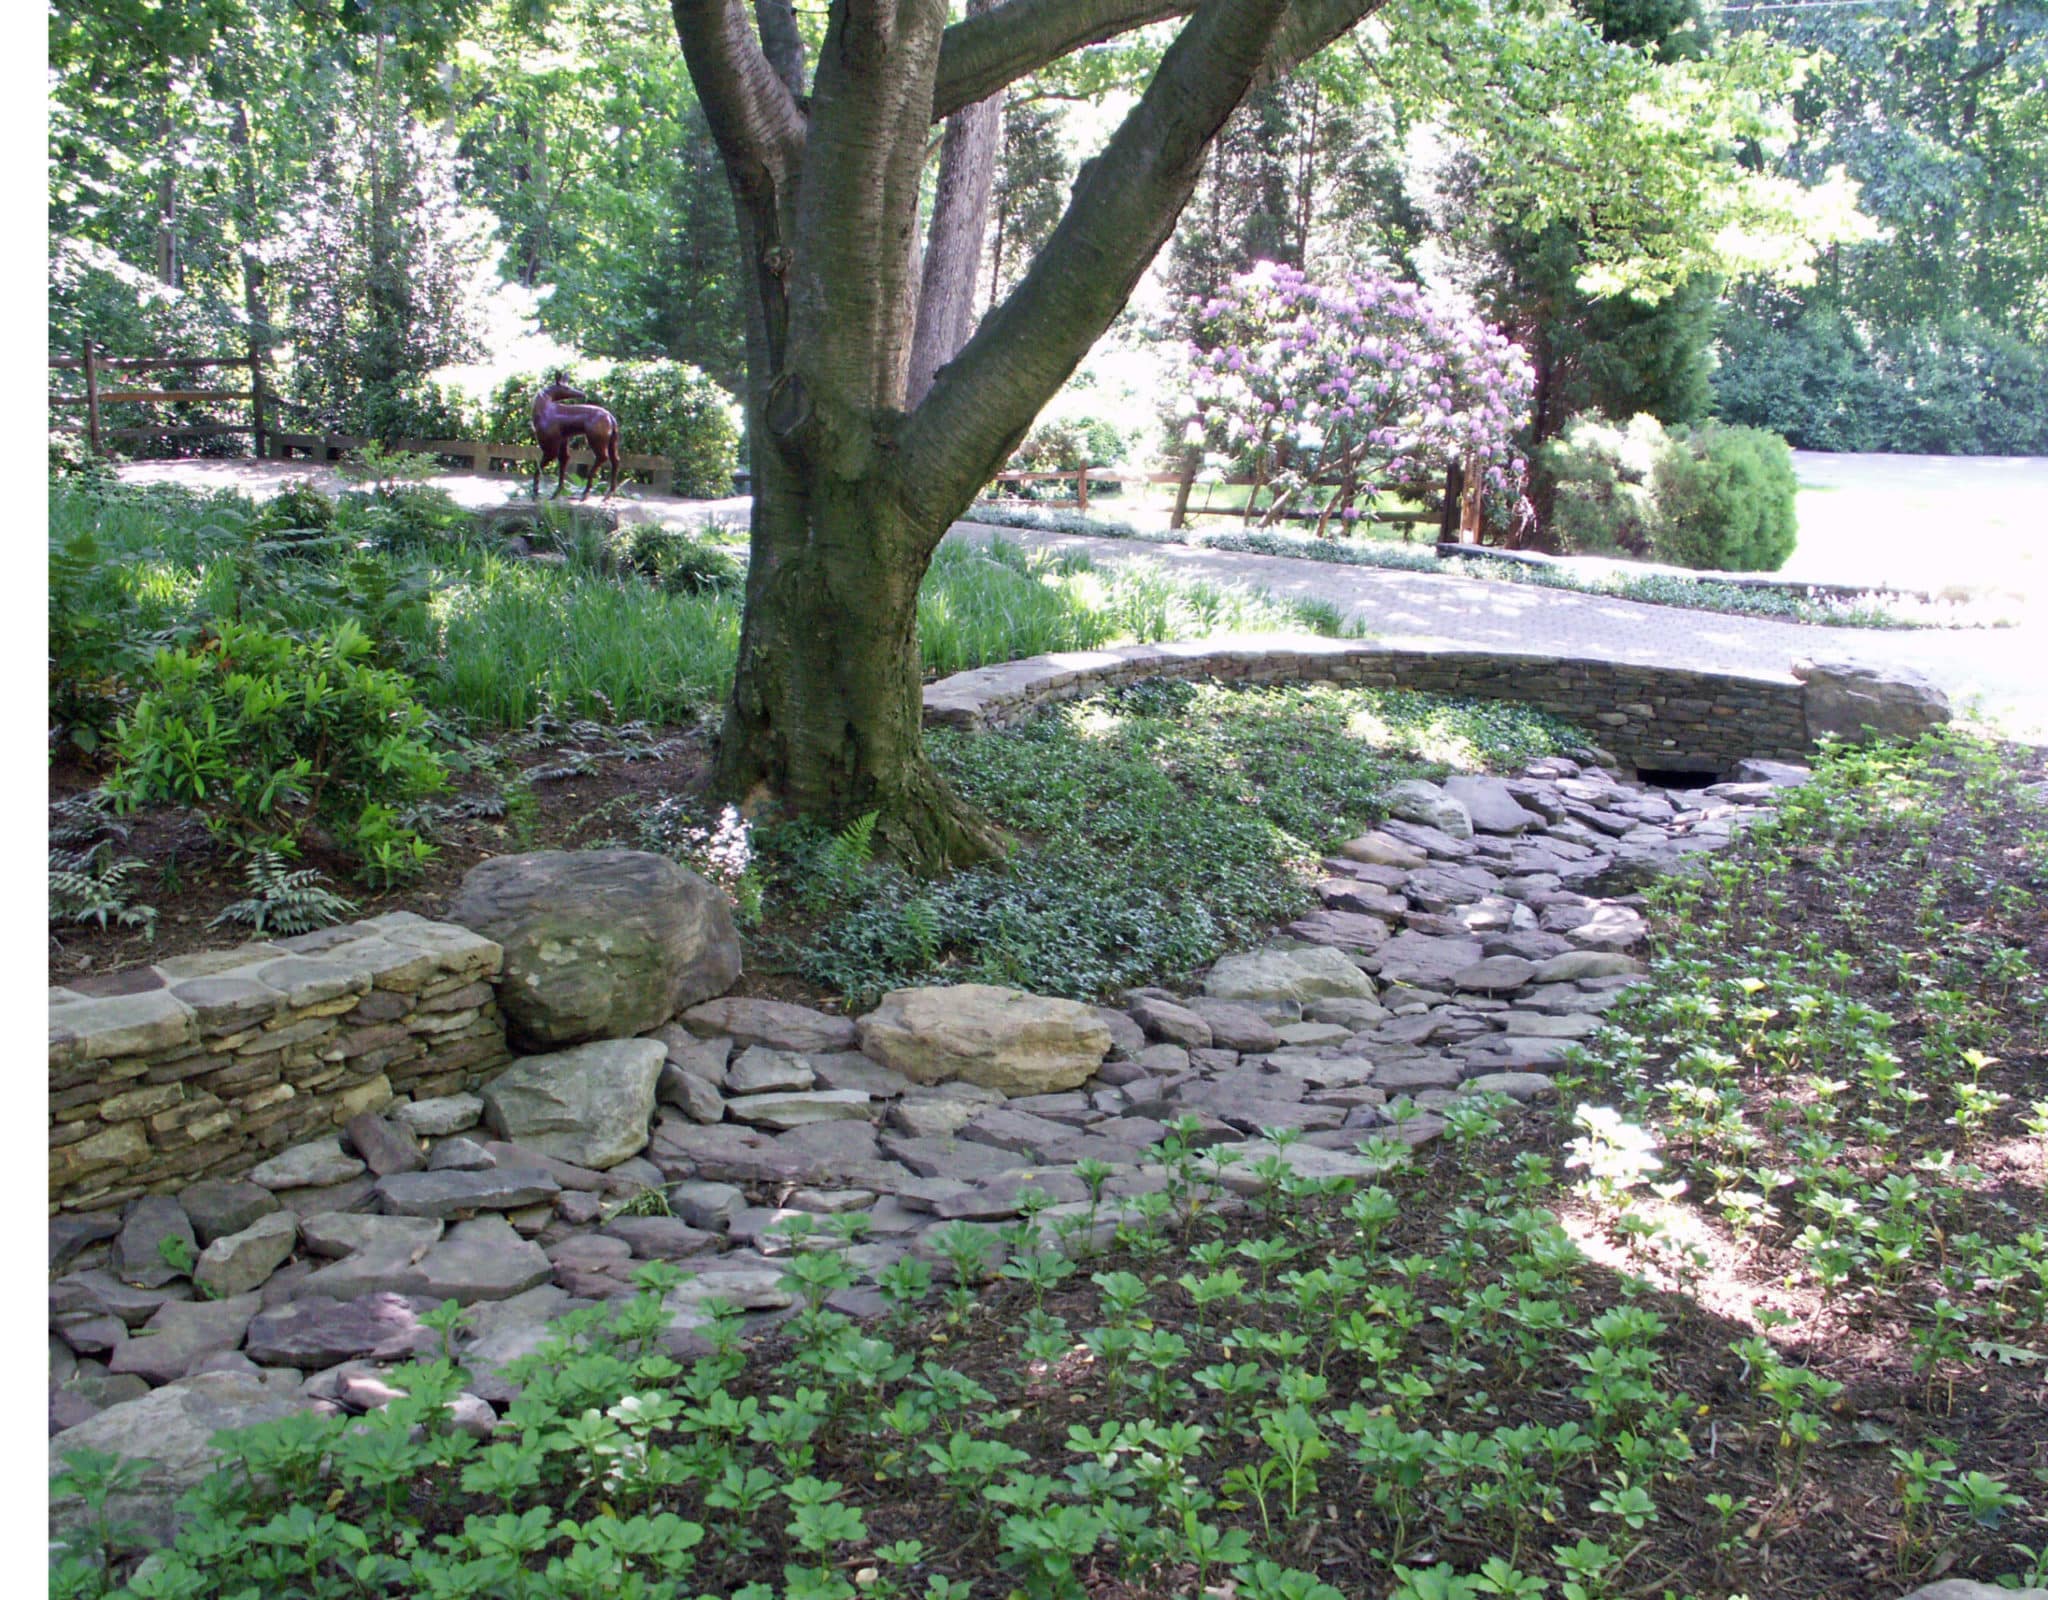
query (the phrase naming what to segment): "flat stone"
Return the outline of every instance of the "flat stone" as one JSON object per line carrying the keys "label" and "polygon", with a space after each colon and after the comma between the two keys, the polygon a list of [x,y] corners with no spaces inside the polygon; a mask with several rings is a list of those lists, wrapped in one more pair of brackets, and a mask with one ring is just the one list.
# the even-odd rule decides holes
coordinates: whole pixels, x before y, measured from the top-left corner
{"label": "flat stone", "polygon": [[343,1151],[338,1138],[330,1137],[297,1145],[260,1164],[249,1173],[249,1181],[273,1191],[331,1186],[359,1176],[367,1170],[363,1162]]}
{"label": "flat stone", "polygon": [[1518,1071],[1555,1065],[1564,1061],[1568,1052],[1577,1047],[1575,1040],[1514,1034],[1490,1034],[1463,1047],[1466,1071],[1474,1076],[1493,1072]]}
{"label": "flat stone", "polygon": [[1026,1095],[1076,1088],[1090,1077],[1108,1053],[1111,1035],[1092,1007],[997,986],[966,984],[919,987],[893,991],[857,1025],[862,1052],[925,1085],[959,1079],[1009,1095]]}
{"label": "flat stone", "polygon": [[858,1091],[878,1099],[895,1099],[909,1092],[914,1086],[907,1076],[871,1060],[858,1052],[820,1052],[807,1057],[816,1076],[816,1086],[829,1090]]}
{"label": "flat stone", "polygon": [[[121,1230],[121,1220],[118,1212],[64,1213],[51,1218],[48,1225],[49,1271],[58,1272],[91,1245],[117,1236]],[[276,1204],[266,1193],[264,1199]]]}
{"label": "flat stone", "polygon": [[1264,1140],[1254,1140],[1232,1147],[1233,1161],[1212,1167],[1206,1174],[1233,1193],[1247,1197],[1261,1195],[1271,1185],[1257,1170],[1270,1158],[1275,1159],[1304,1179],[1369,1181],[1389,1170],[1387,1164],[1351,1151],[1323,1149],[1304,1140],[1284,1147]]}
{"label": "flat stone", "polygon": [[659,1039],[633,1038],[596,1041],[550,1054],[521,1059],[492,1081],[482,1092],[487,1119],[499,1136],[550,1156],[598,1171],[617,1164],[644,1149],[666,1051]]}
{"label": "flat stone", "polygon": [[1388,924],[1378,916],[1363,913],[1323,909],[1309,913],[1287,925],[1286,931],[1290,936],[1307,941],[1312,944],[1365,952],[1376,950],[1385,942],[1389,934]]}
{"label": "flat stone", "polygon": [[1381,831],[1375,831],[1346,842],[1340,848],[1340,856],[1364,864],[1399,869],[1423,868],[1429,858],[1427,852]]}
{"label": "flat stone", "polygon": [[1449,833],[1435,827],[1396,818],[1389,818],[1383,825],[1381,831],[1416,850],[1423,852],[1427,858],[1443,861],[1461,861],[1469,859],[1476,849],[1468,837],[1454,837]]}
{"label": "flat stone", "polygon": [[1642,962],[1617,952],[1581,950],[1553,957],[1539,964],[1532,977],[1533,982],[1546,984],[1568,982],[1583,979],[1639,974],[1644,970]]}
{"label": "flat stone", "polygon": [[914,1091],[889,1108],[886,1120],[891,1129],[914,1138],[943,1139],[955,1134],[977,1114],[977,1107],[967,1102],[922,1091]]}
{"label": "flat stone", "polygon": [[446,1228],[442,1222],[433,1218],[351,1213],[324,1213],[305,1218],[299,1225],[300,1239],[308,1255],[321,1258],[339,1258],[369,1250],[409,1250],[416,1257],[437,1242]]}
{"label": "flat stone", "polygon": [[1110,1033],[1112,1042],[1110,1055],[1112,1059],[1134,1057],[1146,1044],[1144,1032],[1126,1012],[1110,1007],[1096,1007],[1096,1016]]}
{"label": "flat stone", "polygon": [[233,1350],[239,1346],[252,1319],[260,1309],[260,1299],[252,1293],[218,1300],[167,1304],[159,1308],[140,1333],[124,1342],[113,1352],[109,1365],[112,1373],[138,1375],[154,1385],[167,1384],[186,1375],[196,1360],[211,1354]]}
{"label": "flat stone", "polygon": [[259,1365],[293,1367],[302,1370],[331,1366],[350,1359],[401,1360],[439,1346],[439,1336],[421,1325],[411,1305],[402,1296],[387,1293],[366,1295],[347,1301],[312,1295],[257,1314],[249,1324],[245,1353]]}
{"label": "flat stone", "polygon": [[921,1177],[950,1179],[961,1181],[993,1176],[1019,1165],[1019,1157],[1013,1152],[980,1143],[948,1138],[917,1138],[885,1132],[879,1142],[884,1153]]}
{"label": "flat stone", "polygon": [[50,1285],[49,1302],[52,1319],[67,1315],[112,1316],[131,1329],[141,1327],[164,1303],[192,1299],[192,1285],[179,1280],[151,1289],[127,1284],[105,1269],[92,1269],[64,1275]]}
{"label": "flat stone", "polygon": [[165,989],[97,998],[65,1008],[64,1024],[76,1038],[79,1055],[88,1059],[114,1059],[165,1054],[196,1039],[197,1029],[193,1010]]}
{"label": "flat stone", "polygon": [[415,1135],[405,1128],[373,1112],[363,1112],[350,1119],[344,1126],[344,1137],[371,1172],[380,1177],[419,1169],[425,1162],[425,1156]]}
{"label": "flat stone", "polygon": [[806,1092],[748,1094],[728,1101],[728,1111],[735,1120],[776,1130],[788,1130],[818,1122],[844,1120],[866,1120],[872,1118],[875,1102],[864,1092],[856,1090],[822,1090]]}
{"label": "flat stone", "polygon": [[809,1059],[801,1053],[754,1044],[745,1049],[726,1069],[723,1087],[732,1095],[778,1094],[810,1090],[817,1079]]}
{"label": "flat stone", "polygon": [[1462,1080],[1463,1068],[1459,1063],[1441,1059],[1422,1061],[1384,1064],[1376,1069],[1372,1077],[1372,1085],[1390,1095],[1439,1088],[1453,1088]]}
{"label": "flat stone", "polygon": [[503,1217],[489,1216],[456,1223],[418,1262],[423,1294],[434,1301],[450,1299],[466,1305],[478,1300],[503,1300],[547,1282],[553,1267],[537,1245],[520,1237]]}
{"label": "flat stone", "polygon": [[1456,974],[1478,963],[1482,958],[1482,948],[1476,940],[1438,938],[1404,930],[1386,943],[1374,956],[1382,982],[1396,982],[1424,986],[1448,984]]}
{"label": "flat stone", "polygon": [[1486,957],[1506,955],[1519,957],[1532,963],[1540,963],[1572,949],[1569,941],[1560,936],[1536,930],[1517,930],[1490,933],[1481,940]]}
{"label": "flat stone", "polygon": [[[626,1216],[614,1218],[604,1225],[604,1234],[628,1243],[634,1257],[644,1260],[685,1260],[714,1249],[718,1243],[718,1234],[692,1226],[679,1217],[648,1217]],[[729,1223],[733,1207],[727,1207],[724,1220]]]}
{"label": "flat stone", "polygon": [[1506,782],[1498,778],[1476,775],[1456,775],[1444,779],[1442,791],[1464,808],[1475,831],[1498,835],[1517,835],[1542,825],[1544,819],[1533,811],[1524,808]]}
{"label": "flat stone", "polygon": [[1436,784],[1417,779],[1409,779],[1396,783],[1387,791],[1386,800],[1390,816],[1404,821],[1433,828],[1455,839],[1469,839],[1473,832],[1473,821],[1465,806]]}
{"label": "flat stone", "polygon": [[1373,1000],[1377,992],[1373,981],[1350,960],[1329,946],[1312,946],[1306,949],[1286,950],[1269,949],[1221,958],[1203,979],[1204,993],[1217,999],[1245,1001],[1282,1001],[1298,1005],[1320,1000],[1343,998]]}
{"label": "flat stone", "polygon": [[1181,1004],[1148,997],[1137,1000],[1130,1006],[1130,1014],[1150,1038],[1179,1045],[1188,1049],[1209,1047],[1213,1042],[1211,1026],[1203,1016]]}
{"label": "flat stone", "polygon": [[[1327,999],[1312,1002],[1304,1008],[1304,1020],[1335,1025],[1356,1032],[1385,1021],[1390,1013],[1384,1005],[1374,1001],[1350,999]],[[1276,1033],[1273,1043],[1264,1048],[1277,1048],[1279,1041]],[[1255,1047],[1245,1046],[1248,1051]]]}
{"label": "flat stone", "polygon": [[494,1168],[497,1164],[496,1158],[483,1146],[468,1138],[456,1136],[441,1140],[435,1145],[427,1160],[427,1171],[482,1171]]}
{"label": "flat stone", "polygon": [[1071,1126],[1006,1107],[981,1112],[961,1130],[961,1139],[1015,1153],[1026,1160],[1038,1160],[1043,1147],[1071,1138],[1074,1131]]}
{"label": "flat stone", "polygon": [[220,1300],[250,1293],[262,1285],[291,1254],[298,1240],[298,1223],[290,1214],[279,1211],[263,1215],[241,1232],[217,1238],[200,1254],[193,1275],[195,1285]]}
{"label": "flat stone", "polygon": [[1483,1074],[1465,1080],[1458,1088],[1462,1094],[1491,1093],[1503,1094],[1520,1103],[1534,1103],[1556,1099],[1555,1081],[1547,1075],[1527,1072],[1500,1072]]}
{"label": "flat stone", "polygon": [[656,1098],[659,1103],[674,1106],[693,1121],[705,1124],[714,1124],[724,1119],[725,1099],[714,1082],[699,1074],[677,1067],[671,1059],[662,1065],[656,1087]]}
{"label": "flat stone", "polygon": [[1594,908],[1591,915],[1577,926],[1563,930],[1563,936],[1579,949],[1613,953],[1623,952],[1643,942],[1648,934],[1647,924],[1640,914],[1629,907],[1604,903]]}
{"label": "flat stone", "polygon": [[724,1232],[734,1211],[745,1202],[742,1192],[733,1185],[699,1180],[676,1183],[668,1192],[669,1203],[676,1216],[692,1227],[713,1232]]}
{"label": "flat stone", "polygon": [[1315,885],[1316,895],[1326,909],[1366,914],[1386,920],[1398,919],[1407,904],[1397,890],[1345,876],[1322,880]]}
{"label": "flat stone", "polygon": [[498,1169],[480,1172],[438,1171],[399,1174],[380,1180],[375,1189],[386,1211],[399,1215],[447,1219],[478,1210],[509,1210],[543,1201],[552,1201],[562,1187],[549,1175],[535,1170]]}
{"label": "flat stone", "polygon": [[743,1049],[752,1046],[801,1053],[852,1050],[857,1044],[853,1019],[832,1016],[807,1007],[765,999],[726,997],[691,1007],[683,1015],[684,1025],[700,1036],[724,1035]]}
{"label": "flat stone", "polygon": [[1747,758],[1735,764],[1731,775],[1735,781],[1745,783],[1762,783],[1787,788],[1803,786],[1812,779],[1811,767],[1782,761]]}
{"label": "flat stone", "polygon": [[1526,986],[1532,981],[1537,968],[1534,963],[1513,955],[1495,955],[1486,957],[1454,974],[1451,981],[1460,990],[1489,994],[1509,993]]}
{"label": "flat stone", "polygon": [[476,1126],[483,1120],[484,1102],[475,1094],[458,1094],[410,1102],[393,1107],[390,1115],[418,1137],[442,1138],[463,1132]]}
{"label": "flat stone", "polygon": [[1355,1030],[1333,1023],[1308,1021],[1288,1025],[1277,1030],[1281,1045],[1299,1048],[1339,1044],[1349,1039]]}
{"label": "flat stone", "polygon": [[1272,1023],[1249,1005],[1205,995],[1192,998],[1187,1004],[1209,1027],[1213,1046],[1241,1052],[1260,1052],[1278,1047],[1280,1042]]}
{"label": "flat stone", "polygon": [[164,1195],[145,1195],[130,1207],[113,1249],[113,1270],[125,1282],[141,1288],[157,1288],[188,1275],[188,1269],[170,1264],[160,1247],[167,1243],[181,1251],[188,1264],[197,1254],[197,1241],[188,1216],[176,1200]]}
{"label": "flat stone", "polygon": [[501,1170],[543,1174],[553,1179],[562,1189],[593,1194],[602,1193],[607,1185],[607,1173],[554,1156],[527,1145],[492,1139],[483,1146]]}
{"label": "flat stone", "polygon": [[1803,660],[1792,663],[1791,673],[1805,684],[1804,709],[1808,737],[1815,741],[1831,736],[1848,743],[1861,743],[1873,738],[1910,740],[1950,720],[1951,712],[1947,694],[1922,674],[1899,667],[1876,667],[1836,660]]}
{"label": "flat stone", "polygon": [[1555,1015],[1528,1011],[1516,1008],[1503,1019],[1505,1033],[1555,1038],[1580,1039],[1590,1037],[1601,1025],[1601,1019],[1594,1015],[1581,1013]]}

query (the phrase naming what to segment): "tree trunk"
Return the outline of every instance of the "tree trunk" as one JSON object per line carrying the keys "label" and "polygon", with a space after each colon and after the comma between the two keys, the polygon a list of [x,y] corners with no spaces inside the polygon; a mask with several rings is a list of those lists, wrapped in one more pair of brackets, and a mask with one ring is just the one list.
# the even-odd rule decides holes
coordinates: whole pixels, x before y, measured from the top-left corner
{"label": "tree trunk", "polygon": [[[989,214],[1001,128],[1001,96],[967,105],[946,120],[931,226],[924,256],[906,402],[914,408],[927,393],[937,369],[952,359],[965,344],[973,328],[975,291]],[[993,0],[969,0],[968,15],[986,13]]]}
{"label": "tree trunk", "polygon": [[170,92],[166,88],[158,124],[160,169],[157,187],[156,245],[157,279],[164,285],[177,288],[181,275],[177,229],[177,186],[173,142],[174,128],[170,105]]}
{"label": "tree trunk", "polygon": [[875,812],[877,844],[912,870],[936,870],[998,855],[1002,847],[988,824],[970,812],[930,766],[921,748],[922,692],[916,596],[929,562],[930,539],[911,523],[888,482],[875,478],[828,482],[809,493],[773,447],[758,451],[747,601],[734,688],[719,741],[716,783],[752,816],[767,806],[837,826]]}
{"label": "tree trunk", "polygon": [[239,254],[244,287],[244,302],[253,352],[267,352],[273,340],[272,314],[267,289],[267,273],[259,243],[261,213],[257,185],[256,162],[246,105],[236,102],[228,140],[237,157],[238,230],[241,236]]}

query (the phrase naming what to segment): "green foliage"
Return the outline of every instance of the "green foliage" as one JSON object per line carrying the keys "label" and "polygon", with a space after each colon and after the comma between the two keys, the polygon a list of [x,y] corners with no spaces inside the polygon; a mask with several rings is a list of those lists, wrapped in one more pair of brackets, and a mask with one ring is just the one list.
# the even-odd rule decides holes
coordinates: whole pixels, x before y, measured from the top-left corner
{"label": "green foliage", "polygon": [[2048,410],[2038,398],[2048,390],[2048,350],[1976,318],[1910,325],[1870,335],[1841,313],[1824,306],[1801,310],[1765,305],[1733,311],[1722,329],[1722,359],[1714,380],[1719,414],[1728,420],[1782,432],[1794,447],[1813,450],[1952,455],[2035,455],[2048,453]]}
{"label": "green foliage", "polygon": [[158,651],[149,671],[151,683],[115,730],[117,768],[107,787],[121,809],[150,804],[192,805],[206,813],[210,823],[243,848],[272,840],[293,851],[308,823],[317,822],[375,878],[404,877],[432,855],[432,847],[396,817],[389,804],[423,797],[446,786],[443,764],[426,741],[427,719],[404,675],[367,665],[372,643],[353,621],[305,642],[255,624],[222,623],[210,639],[194,648]]}
{"label": "green foliage", "polygon": [[1592,414],[1578,419],[1560,437],[1544,442],[1537,459],[1555,486],[1551,529],[1564,552],[1576,553],[1647,555],[1657,514],[1650,481],[1659,453],[1666,448],[1664,432],[1653,417],[1637,414],[1624,427]]}
{"label": "green foliage", "polygon": [[[1109,467],[1124,460],[1131,438],[1127,430],[1104,416],[1077,414],[1040,418],[1008,462],[1009,470],[1039,472],[1071,472],[1087,467]],[[1056,485],[1064,493],[1068,486]]]}
{"label": "green foliage", "polygon": [[283,860],[273,849],[252,850],[245,866],[246,897],[225,907],[207,926],[230,924],[246,927],[256,938],[269,934],[297,935],[338,923],[355,912],[355,904],[324,887],[325,876],[313,868],[287,870]]}
{"label": "green foliage", "polygon": [[1762,430],[1705,424],[1671,434],[1674,447],[1658,456],[1651,479],[1658,513],[1650,534],[1653,552],[1659,559],[1681,565],[1731,571],[1770,571],[1780,567],[1796,545],[1796,479],[1785,440]]}
{"label": "green foliage", "polygon": [[87,851],[50,848],[47,880],[48,918],[52,923],[91,924],[104,929],[110,924],[136,928],[153,935],[157,914],[156,907],[133,902],[134,880],[146,867],[137,859],[116,857],[111,842],[104,842]]}
{"label": "green foliage", "polygon": [[1424,695],[1314,688],[1245,691],[1162,681],[1138,685],[1049,712],[1001,735],[931,735],[927,748],[943,776],[1001,826],[1032,842],[1007,861],[925,884],[894,873],[870,874],[856,902],[821,928],[802,958],[806,976],[864,1003],[912,981],[979,981],[1071,996],[1092,996],[1183,974],[1307,907],[1305,872],[1318,852],[1378,816],[1385,787],[1400,776],[1455,765],[1513,765],[1579,740],[1562,726],[1521,707],[1444,701]]}
{"label": "green foliage", "polygon": [[1623,553],[1690,567],[1731,571],[1776,570],[1796,544],[1796,479],[1785,441],[1761,430],[1707,424],[1666,432],[1653,417],[1638,414],[1623,428],[1595,415],[1584,418],[1543,447],[1542,457],[1557,486],[1553,527],[1571,553]]}
{"label": "green foliage", "polygon": [[731,552],[705,540],[657,524],[639,523],[620,529],[625,565],[653,580],[665,591],[672,594],[736,594],[744,587],[745,567]]}

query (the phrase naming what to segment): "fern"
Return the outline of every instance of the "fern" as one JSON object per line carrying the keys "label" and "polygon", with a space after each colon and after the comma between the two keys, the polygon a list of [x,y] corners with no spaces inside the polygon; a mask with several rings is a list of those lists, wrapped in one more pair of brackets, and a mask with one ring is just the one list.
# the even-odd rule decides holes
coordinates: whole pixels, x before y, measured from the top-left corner
{"label": "fern", "polygon": [[805,887],[805,901],[815,910],[821,910],[851,898],[859,889],[862,877],[872,860],[874,835],[879,819],[879,812],[870,812],[848,824],[840,833],[826,840],[817,850],[809,880]]}
{"label": "fern", "polygon": [[53,922],[138,927],[153,937],[157,913],[153,906],[131,904],[132,880],[145,864],[133,858],[113,859],[111,844],[105,842],[87,851],[53,850],[49,852],[49,920]]}
{"label": "fern", "polygon": [[905,902],[900,911],[901,926],[916,955],[919,967],[929,968],[936,963],[941,944],[941,919],[931,900],[923,896],[917,896]]}
{"label": "fern", "polygon": [[207,924],[211,928],[227,923],[243,924],[258,936],[268,933],[299,934],[335,924],[356,911],[355,903],[323,887],[324,875],[312,868],[285,871],[283,859],[272,850],[255,850],[244,873],[249,897],[231,904]]}

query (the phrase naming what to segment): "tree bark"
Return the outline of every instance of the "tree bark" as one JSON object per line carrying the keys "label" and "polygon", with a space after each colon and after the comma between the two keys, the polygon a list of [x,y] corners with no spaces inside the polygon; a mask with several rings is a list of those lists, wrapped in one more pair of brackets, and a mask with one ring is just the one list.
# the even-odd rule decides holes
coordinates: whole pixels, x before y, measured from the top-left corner
{"label": "tree bark", "polygon": [[[964,107],[946,120],[930,233],[924,253],[906,404],[914,408],[929,390],[935,373],[963,348],[974,326],[974,300],[989,213],[1001,127],[1001,97],[995,95]],[[969,16],[986,13],[993,0],[969,0]]]}

